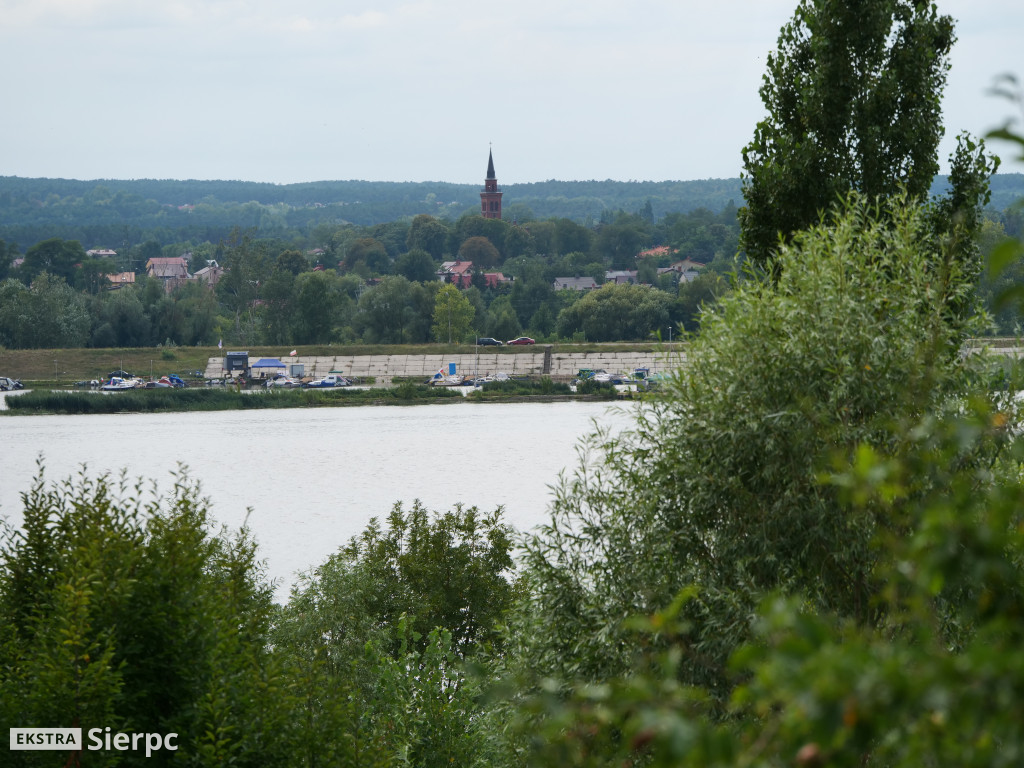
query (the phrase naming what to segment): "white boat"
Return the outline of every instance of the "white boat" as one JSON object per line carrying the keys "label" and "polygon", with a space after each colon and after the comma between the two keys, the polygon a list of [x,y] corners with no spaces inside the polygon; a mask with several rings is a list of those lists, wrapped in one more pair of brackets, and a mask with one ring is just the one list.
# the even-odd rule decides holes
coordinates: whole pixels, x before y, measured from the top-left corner
{"label": "white boat", "polygon": [[121,391],[130,389],[134,389],[138,386],[136,380],[132,379],[126,379],[114,376],[99,388],[102,391]]}

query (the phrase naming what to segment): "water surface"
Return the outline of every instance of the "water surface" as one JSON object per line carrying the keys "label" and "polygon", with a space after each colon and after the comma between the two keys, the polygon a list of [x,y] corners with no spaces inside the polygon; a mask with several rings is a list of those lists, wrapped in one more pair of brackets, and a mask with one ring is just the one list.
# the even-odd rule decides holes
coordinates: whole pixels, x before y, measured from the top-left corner
{"label": "water surface", "polygon": [[127,470],[130,476],[155,480],[164,492],[172,486],[172,474],[182,463],[201,484],[217,522],[236,528],[247,519],[257,538],[270,575],[280,583],[279,595],[284,596],[296,573],[313,567],[363,529],[371,517],[385,517],[395,502],[419,499],[431,510],[447,510],[458,502],[490,510],[502,504],[507,522],[524,531],[546,520],[552,485],[562,470],[577,465],[575,446],[596,420],[617,430],[629,424],[629,416],[619,408],[601,403],[548,403],[480,404],[464,402],[450,405],[382,406],[199,413],[0,417],[0,434],[5,456],[0,473],[0,515],[16,525],[20,520],[20,494],[28,489],[42,455],[48,479],[63,479],[87,465],[90,474]]}

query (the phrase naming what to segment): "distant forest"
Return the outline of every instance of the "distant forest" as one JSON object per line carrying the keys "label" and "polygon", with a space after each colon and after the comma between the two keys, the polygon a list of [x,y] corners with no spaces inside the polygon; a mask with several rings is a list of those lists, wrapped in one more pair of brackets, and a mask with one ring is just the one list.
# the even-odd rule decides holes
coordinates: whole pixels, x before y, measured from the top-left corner
{"label": "distant forest", "polygon": [[[122,249],[152,240],[164,245],[183,242],[219,242],[227,239],[235,228],[257,231],[261,236],[312,235],[315,229],[343,225],[372,226],[424,214],[451,221],[478,210],[481,185],[432,182],[323,181],[281,185],[255,182],[186,180],[82,180],[0,177],[0,240],[23,251],[39,241],[55,237],[80,241],[84,247]],[[589,227],[619,211],[634,213],[643,211],[657,220],[671,213],[685,213],[703,208],[717,213],[730,204],[743,205],[739,178],[683,181],[552,181],[502,185],[504,217],[509,222],[565,218]],[[1024,174],[1006,174],[993,177],[991,209],[1001,212],[1024,194]],[[942,192],[947,178],[937,177],[935,191]]]}

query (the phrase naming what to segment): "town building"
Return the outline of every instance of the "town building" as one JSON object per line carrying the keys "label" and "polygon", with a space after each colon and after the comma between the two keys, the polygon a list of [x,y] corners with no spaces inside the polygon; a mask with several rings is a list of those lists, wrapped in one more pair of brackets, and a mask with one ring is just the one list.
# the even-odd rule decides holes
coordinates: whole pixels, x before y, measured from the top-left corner
{"label": "town building", "polygon": [[190,278],[187,259],[183,257],[153,257],[148,260],[146,266],[147,277],[162,280],[166,292],[170,293],[176,286]]}
{"label": "town building", "polygon": [[564,290],[587,291],[598,288],[598,284],[593,277],[556,277],[553,283],[553,290]]}
{"label": "town building", "polygon": [[136,276],[134,272],[130,271],[106,274],[106,276],[110,283],[109,290],[115,290],[128,285],[134,285]]}

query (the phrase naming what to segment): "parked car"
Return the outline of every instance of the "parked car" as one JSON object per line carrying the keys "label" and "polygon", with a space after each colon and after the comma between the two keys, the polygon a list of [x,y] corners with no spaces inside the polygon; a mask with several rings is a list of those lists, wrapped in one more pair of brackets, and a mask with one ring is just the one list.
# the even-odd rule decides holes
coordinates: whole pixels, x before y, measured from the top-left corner
{"label": "parked car", "polygon": [[524,336],[521,336],[507,342],[508,345],[531,345],[535,344],[535,340],[532,338]]}
{"label": "parked car", "polygon": [[504,344],[502,342],[493,338],[489,337],[477,338],[476,344],[480,346],[501,346]]}
{"label": "parked car", "polygon": [[11,391],[23,388],[22,382],[19,380],[12,379],[8,377],[0,377],[0,391]]}

